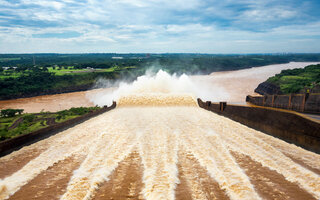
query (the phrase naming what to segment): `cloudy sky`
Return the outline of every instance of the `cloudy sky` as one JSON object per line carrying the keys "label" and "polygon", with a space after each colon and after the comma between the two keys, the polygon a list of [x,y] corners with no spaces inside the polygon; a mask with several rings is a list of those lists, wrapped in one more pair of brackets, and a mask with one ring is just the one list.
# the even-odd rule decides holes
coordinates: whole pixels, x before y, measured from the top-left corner
{"label": "cloudy sky", "polygon": [[111,52],[123,53],[130,52],[149,52],[160,53],[164,52],[199,53],[248,53],[309,52],[320,52],[320,0],[314,0],[175,0],[0,0],[0,53],[35,53],[39,52],[76,53]]}

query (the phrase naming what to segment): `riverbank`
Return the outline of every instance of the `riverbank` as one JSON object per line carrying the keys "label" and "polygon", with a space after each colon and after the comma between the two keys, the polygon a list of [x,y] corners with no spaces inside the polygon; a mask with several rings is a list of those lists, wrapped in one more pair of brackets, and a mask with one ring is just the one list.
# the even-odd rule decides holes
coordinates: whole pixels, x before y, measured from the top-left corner
{"label": "riverbank", "polygon": [[[224,101],[240,103],[245,103],[246,96],[249,94],[254,94],[254,89],[262,82],[268,79],[269,77],[281,72],[281,70],[286,69],[302,68],[311,64],[316,64],[319,62],[290,62],[292,63],[271,65],[240,70],[233,71],[217,72],[212,73],[209,75],[194,75],[189,77],[194,81],[200,83],[209,89],[209,91],[213,93],[216,98],[214,101]],[[13,108],[19,108],[24,109],[27,113],[34,112],[47,111],[54,112],[65,109],[68,109],[72,107],[87,107],[94,106],[91,100],[104,93],[111,91],[113,89],[107,88],[103,88],[99,89],[96,89],[79,92],[75,92],[51,95],[46,95],[28,98],[0,101],[0,109]]]}
{"label": "riverbank", "polygon": [[[80,107],[76,108],[71,108],[67,110],[62,110],[58,112],[52,112],[30,113],[22,113],[24,110],[20,110],[19,114],[11,112],[14,110],[2,110],[0,120],[0,141],[1,141],[16,137],[20,135],[27,134],[50,126],[55,125],[86,114],[99,111],[104,108],[96,107]],[[3,111],[7,111],[7,115],[3,115]]]}
{"label": "riverbank", "polygon": [[71,108],[72,107],[90,107],[95,105],[89,101],[86,97],[87,94],[91,94],[96,93],[103,89],[92,89],[94,90],[67,93],[51,95],[44,95],[35,97],[15,99],[16,100],[6,100],[0,101],[0,109],[13,108],[15,109],[20,108],[24,109],[24,112],[28,113],[32,113],[44,111],[56,112],[57,111]]}
{"label": "riverbank", "polygon": [[319,78],[320,70],[320,64],[316,65],[309,65],[302,69],[284,70],[280,73],[268,78],[265,82],[259,84],[255,91],[256,92],[262,95],[273,95],[292,94],[315,93],[320,93],[320,76]]}

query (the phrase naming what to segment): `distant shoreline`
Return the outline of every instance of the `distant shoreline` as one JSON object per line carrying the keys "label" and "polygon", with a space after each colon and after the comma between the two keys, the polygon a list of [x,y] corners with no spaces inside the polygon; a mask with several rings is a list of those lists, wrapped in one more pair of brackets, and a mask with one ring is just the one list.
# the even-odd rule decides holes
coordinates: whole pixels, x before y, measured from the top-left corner
{"label": "distant shoreline", "polygon": [[[14,100],[23,98],[40,97],[38,96],[51,95],[60,94],[76,92],[87,91],[92,89],[96,89],[100,88],[94,85],[96,84],[87,84],[85,85],[80,85],[68,87],[64,87],[57,89],[51,89],[47,91],[38,92],[27,94],[14,95],[10,96],[5,96],[1,98],[0,97],[0,102],[6,100]],[[219,71],[211,72],[210,72],[207,74],[202,74],[205,75],[211,75],[214,73],[225,73],[237,71],[245,70],[253,68],[265,67],[263,66],[255,66],[253,67],[249,67],[240,69],[224,70],[223,69]],[[292,62],[287,62],[289,63],[278,63],[281,64],[288,64]],[[275,64],[270,64],[273,65]],[[270,65],[265,65],[268,66]]]}
{"label": "distant shoreline", "polygon": [[[272,65],[250,68],[243,70],[238,70],[219,72],[208,75],[194,75],[189,77],[194,81],[205,82],[214,95],[217,94],[217,99],[211,101],[219,101],[219,91],[229,94],[229,98],[228,102],[245,102],[245,98],[248,94],[252,94],[257,86],[262,82],[282,69],[297,67],[307,65],[314,63],[306,62],[292,63]],[[15,109],[25,109],[25,112],[40,112],[41,110],[53,112],[74,107],[78,107],[82,106],[87,107],[94,106],[90,99],[100,95],[100,96],[110,92],[110,88],[100,88],[95,89],[89,88],[89,90],[84,90],[80,91],[56,94],[43,95],[32,97],[0,101],[0,109],[12,108]]]}

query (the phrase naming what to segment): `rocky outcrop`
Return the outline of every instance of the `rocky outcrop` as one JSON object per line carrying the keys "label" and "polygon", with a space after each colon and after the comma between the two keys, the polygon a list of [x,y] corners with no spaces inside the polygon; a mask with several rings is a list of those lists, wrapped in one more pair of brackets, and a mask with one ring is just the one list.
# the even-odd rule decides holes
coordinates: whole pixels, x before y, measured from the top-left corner
{"label": "rocky outcrop", "polygon": [[255,92],[262,95],[267,95],[282,94],[282,93],[279,86],[273,84],[266,81],[264,82],[259,84],[257,88],[253,91]]}

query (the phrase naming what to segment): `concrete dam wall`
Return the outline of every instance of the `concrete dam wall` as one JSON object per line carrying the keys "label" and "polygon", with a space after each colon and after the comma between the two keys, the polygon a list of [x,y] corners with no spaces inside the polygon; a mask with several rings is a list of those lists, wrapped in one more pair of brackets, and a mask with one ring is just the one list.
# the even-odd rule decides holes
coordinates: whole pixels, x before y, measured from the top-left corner
{"label": "concrete dam wall", "polygon": [[259,97],[253,96],[247,96],[246,101],[251,103],[255,105],[262,106],[292,110],[300,112],[312,113],[316,113],[316,114],[320,113],[320,94],[318,93],[307,93],[306,94],[302,94],[280,95],[267,95]]}
{"label": "concrete dam wall", "polygon": [[[211,103],[210,101],[204,102],[200,99],[198,99],[198,103],[200,107],[231,119],[239,122],[250,127],[268,134],[282,139],[288,142],[293,143],[304,148],[315,152],[320,153],[320,124],[315,121],[306,118],[302,116],[297,113],[289,111],[281,111],[276,109],[270,108],[253,107],[234,105],[230,105],[223,102],[219,103]],[[262,98],[257,98],[257,101],[262,101]]]}

